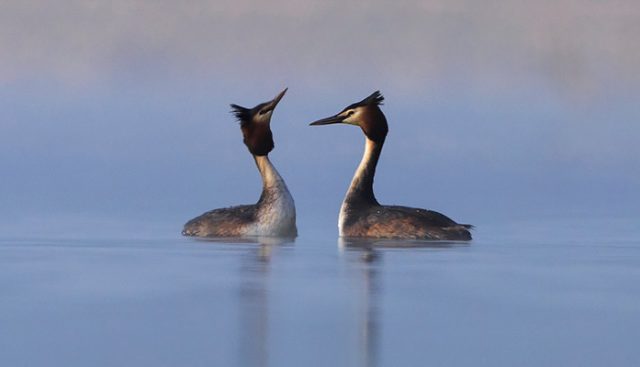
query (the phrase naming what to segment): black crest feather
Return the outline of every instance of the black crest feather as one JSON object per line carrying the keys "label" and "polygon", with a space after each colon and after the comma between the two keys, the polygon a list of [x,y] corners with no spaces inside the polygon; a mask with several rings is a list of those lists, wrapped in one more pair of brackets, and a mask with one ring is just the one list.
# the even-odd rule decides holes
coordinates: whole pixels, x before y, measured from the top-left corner
{"label": "black crest feather", "polygon": [[231,104],[230,107],[231,107],[231,111],[230,111],[237,119],[241,124],[245,124],[250,122],[251,120],[251,110],[247,108],[235,104]]}
{"label": "black crest feather", "polygon": [[362,100],[356,103],[354,103],[344,108],[343,111],[347,111],[346,110],[369,105],[374,105],[379,106],[383,104],[384,98],[380,91],[375,91],[370,95]]}
{"label": "black crest feather", "polygon": [[369,104],[382,105],[384,101],[384,97],[379,90],[377,90],[367,97],[360,102],[362,105]]}

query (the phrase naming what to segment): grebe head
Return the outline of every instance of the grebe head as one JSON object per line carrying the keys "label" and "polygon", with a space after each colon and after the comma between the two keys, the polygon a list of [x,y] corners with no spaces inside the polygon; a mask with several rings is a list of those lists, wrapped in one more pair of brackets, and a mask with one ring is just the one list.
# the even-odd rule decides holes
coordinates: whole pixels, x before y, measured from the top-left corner
{"label": "grebe head", "polygon": [[388,127],[386,119],[379,106],[383,103],[384,98],[379,91],[376,91],[361,101],[348,106],[336,115],[313,122],[309,125],[323,125],[341,123],[360,126],[365,135],[371,140],[378,142],[383,142],[388,132]]}
{"label": "grebe head", "polygon": [[270,123],[272,114],[275,108],[288,89],[286,88],[276,96],[273,100],[259,104],[251,109],[240,106],[235,104],[231,104],[232,112],[236,117],[240,123],[244,143],[253,155],[262,156],[267,155],[274,147],[273,137],[270,128]]}

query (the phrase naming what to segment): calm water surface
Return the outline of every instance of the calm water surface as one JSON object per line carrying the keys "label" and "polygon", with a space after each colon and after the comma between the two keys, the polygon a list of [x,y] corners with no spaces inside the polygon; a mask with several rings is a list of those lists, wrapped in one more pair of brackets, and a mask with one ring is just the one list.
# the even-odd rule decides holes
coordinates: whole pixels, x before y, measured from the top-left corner
{"label": "calm water surface", "polygon": [[3,238],[0,242],[0,366],[477,366],[640,366],[640,232],[634,220],[606,221],[574,221],[558,223],[513,223],[507,226],[480,225],[471,244],[395,243],[347,243],[338,240],[333,232],[302,235],[293,242],[270,240],[259,243],[218,243],[185,239],[174,233],[147,239],[79,238]]}

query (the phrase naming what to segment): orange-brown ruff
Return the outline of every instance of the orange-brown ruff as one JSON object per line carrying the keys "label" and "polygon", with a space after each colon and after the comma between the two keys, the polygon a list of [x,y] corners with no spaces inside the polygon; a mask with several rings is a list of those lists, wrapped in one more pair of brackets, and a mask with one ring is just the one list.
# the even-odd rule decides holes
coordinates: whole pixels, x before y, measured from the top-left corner
{"label": "orange-brown ruff", "polygon": [[360,237],[464,241],[471,240],[470,225],[457,223],[446,216],[434,211],[409,207],[380,205],[376,199],[373,190],[373,182],[376,168],[388,130],[386,118],[379,107],[385,98],[377,91],[360,102],[348,106],[336,115],[311,123],[311,125],[322,125],[338,123],[342,123],[360,126],[366,138],[365,151],[362,160],[355,173],[350,186],[341,207],[339,218],[339,231],[341,236],[348,237]]}
{"label": "orange-brown ruff", "polygon": [[293,237],[297,236],[295,204],[284,181],[268,158],[268,154],[274,147],[270,123],[272,112],[285,93],[285,88],[274,100],[260,104],[251,109],[246,108],[236,105],[231,105],[233,112],[240,122],[245,144],[253,156],[263,181],[263,191],[257,203],[252,205],[243,205],[217,209],[207,212],[191,220],[185,224],[182,234],[186,236],[209,237],[279,236],[286,237]]}

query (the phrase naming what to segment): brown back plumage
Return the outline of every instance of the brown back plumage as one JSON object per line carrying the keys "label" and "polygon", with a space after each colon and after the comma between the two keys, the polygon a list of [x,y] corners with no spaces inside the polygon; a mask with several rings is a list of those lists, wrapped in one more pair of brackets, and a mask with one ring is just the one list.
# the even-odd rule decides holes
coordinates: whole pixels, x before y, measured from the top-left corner
{"label": "brown back plumage", "polygon": [[226,208],[222,208],[209,211],[187,222],[184,226],[182,234],[186,236],[207,237],[235,237],[242,236],[244,228],[254,222],[255,222],[258,209],[258,205],[241,205]]}
{"label": "brown back plumage", "polygon": [[459,224],[443,214],[429,210],[400,206],[379,206],[360,208],[352,215],[348,215],[344,224],[343,235],[350,237],[363,237],[409,239],[446,240],[466,241],[471,239],[471,235],[468,230],[472,226]]}

